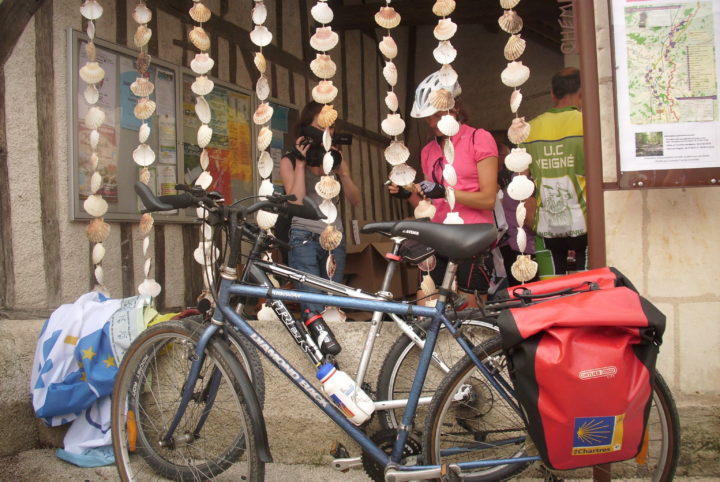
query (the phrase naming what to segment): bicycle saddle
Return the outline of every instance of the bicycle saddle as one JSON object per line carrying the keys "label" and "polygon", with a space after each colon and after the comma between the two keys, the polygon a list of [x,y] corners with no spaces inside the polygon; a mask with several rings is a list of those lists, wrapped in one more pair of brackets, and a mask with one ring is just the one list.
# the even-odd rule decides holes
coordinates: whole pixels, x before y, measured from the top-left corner
{"label": "bicycle saddle", "polygon": [[469,224],[457,225],[443,224],[419,221],[400,221],[385,223],[371,223],[375,225],[383,225],[384,229],[389,229],[392,235],[412,239],[435,249],[437,253],[453,261],[457,261],[473,257],[490,248],[497,238],[497,230],[493,224]]}

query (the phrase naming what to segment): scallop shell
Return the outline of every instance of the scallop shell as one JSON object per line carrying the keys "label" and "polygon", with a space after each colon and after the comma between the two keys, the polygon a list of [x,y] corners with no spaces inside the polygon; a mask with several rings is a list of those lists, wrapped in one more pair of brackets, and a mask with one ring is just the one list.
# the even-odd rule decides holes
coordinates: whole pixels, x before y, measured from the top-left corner
{"label": "scallop shell", "polygon": [[143,123],[140,127],[138,133],[138,139],[141,144],[146,142],[149,137],[151,130],[148,124]]}
{"label": "scallop shell", "polygon": [[105,255],[106,251],[102,243],[97,243],[93,246],[92,255],[92,260],[93,264],[97,264],[101,263]]}
{"label": "scallop shell", "polygon": [[149,236],[145,236],[147,237],[143,238],[142,248],[143,256],[146,256],[147,254],[150,242],[150,240]]}
{"label": "scallop shell", "polygon": [[435,283],[430,275],[424,275],[420,284],[420,288],[424,295],[429,296],[433,294],[437,291]]}
{"label": "scallop shell", "polygon": [[322,142],[324,148],[327,152],[332,146],[332,134],[331,134],[329,129],[325,129],[323,133]]}
{"label": "scallop shell", "polygon": [[446,114],[438,121],[437,126],[438,130],[445,135],[450,137],[454,136],[459,132],[460,126],[456,118],[450,114]]}
{"label": "scallop shell", "polygon": [[195,94],[199,96],[203,96],[209,94],[214,88],[214,82],[204,75],[202,75],[197,77],[195,81],[191,85],[191,89]]}
{"label": "scallop shell", "polygon": [[315,59],[310,63],[310,67],[313,73],[318,77],[322,79],[328,79],[334,76],[336,72],[336,65],[329,55],[320,53],[318,53]]}
{"label": "scallop shell", "polygon": [[334,223],[337,218],[338,213],[337,208],[333,202],[329,199],[324,199],[319,206],[319,210],[327,217],[323,221],[328,224]]}
{"label": "scallop shell", "polygon": [[149,233],[153,226],[154,222],[153,216],[149,213],[146,213],[141,216],[139,223],[139,230],[141,234],[145,235]]}
{"label": "scallop shell", "polygon": [[261,74],[265,73],[267,69],[267,62],[264,56],[261,52],[257,52],[255,55],[254,59],[254,63],[256,67]]}
{"label": "scallop shell", "polygon": [[188,36],[192,44],[201,51],[205,51],[209,50],[211,45],[211,41],[208,35],[202,27],[196,26],[189,32]]}
{"label": "scallop shell", "polygon": [[436,256],[432,255],[420,262],[417,267],[421,271],[428,273],[434,270],[437,264]]}
{"label": "scallop shell", "polygon": [[449,41],[441,41],[438,45],[433,51],[433,55],[436,61],[441,64],[448,64],[452,63],[455,59],[457,55],[457,51],[456,50]]}
{"label": "scallop shell", "polygon": [[535,186],[533,182],[526,175],[517,175],[512,180],[508,186],[507,191],[508,195],[513,199],[517,201],[522,201],[529,198],[533,194]]}
{"label": "scallop shell", "polygon": [[198,53],[191,62],[190,67],[196,74],[203,75],[210,71],[214,65],[214,60],[206,53]]}
{"label": "scallop shell", "polygon": [[448,212],[444,221],[443,220],[443,224],[464,224],[464,220],[463,220],[458,212]]}
{"label": "scallop shell", "polygon": [[208,125],[204,124],[198,129],[197,136],[197,143],[200,148],[205,148],[210,142],[212,138],[213,131]]}
{"label": "scallop shell", "polygon": [[87,25],[87,29],[86,31],[89,38],[92,42],[94,40],[96,28],[95,30],[95,24],[93,21],[89,21]]}
{"label": "scallop shell", "polygon": [[389,110],[393,112],[397,111],[399,107],[399,101],[397,96],[395,92],[393,91],[389,91],[386,96],[385,99],[385,103]]}
{"label": "scallop shell", "polygon": [[86,199],[83,204],[85,211],[89,214],[94,217],[101,217],[107,212],[108,208],[108,203],[103,199],[101,195],[93,194]]}
{"label": "scallop shell", "polygon": [[527,235],[524,229],[518,229],[517,231],[516,242],[517,240],[518,250],[521,252],[525,252],[527,245]]}
{"label": "scallop shell", "polygon": [[138,97],[149,97],[154,91],[155,86],[148,78],[144,77],[139,77],[129,86],[132,93]]}
{"label": "scallop shell", "polygon": [[454,145],[451,139],[447,138],[443,144],[443,155],[449,164],[453,164],[455,159],[455,150]]}
{"label": "scallop shell", "polygon": [[530,69],[520,61],[508,63],[507,67],[501,72],[501,80],[503,84],[509,87],[516,88],[520,86],[529,79]]}
{"label": "scallop shell", "polygon": [[278,213],[273,213],[263,210],[258,210],[256,217],[256,221],[259,227],[264,230],[270,229],[274,226],[276,222],[278,217]]}
{"label": "scallop shell", "polygon": [[275,322],[280,321],[277,315],[272,308],[264,304],[261,309],[257,313],[257,320],[261,322]]}
{"label": "scallop shell", "polygon": [[425,218],[433,218],[436,212],[436,208],[429,199],[422,199],[414,209],[414,217],[418,219]]}
{"label": "scallop shell", "polygon": [[93,105],[97,103],[99,99],[99,92],[94,84],[88,84],[83,93],[84,99],[89,105]]}
{"label": "scallop shell", "polygon": [[258,195],[265,197],[270,196],[274,193],[274,186],[271,180],[269,179],[264,179],[261,183],[259,188],[258,191]]}
{"label": "scallop shell", "polygon": [[152,18],[152,12],[145,4],[139,3],[135,8],[132,15],[133,19],[139,24],[146,24],[150,22]]}
{"label": "scallop shell", "polygon": [[312,89],[312,97],[314,101],[323,104],[329,104],[337,97],[338,91],[337,87],[334,86],[332,81],[324,80],[319,82],[317,86]]}
{"label": "scallop shell", "polygon": [[511,267],[511,273],[516,279],[522,283],[526,282],[534,278],[537,272],[538,264],[531,259],[530,255],[518,255],[516,260]]}
{"label": "scallop shell", "polygon": [[448,111],[454,107],[455,101],[451,92],[445,89],[440,89],[432,91],[428,99],[429,103],[439,111]]}
{"label": "scallop shell", "polygon": [[262,178],[267,178],[271,176],[274,165],[274,161],[268,151],[262,151],[258,159],[257,166],[258,172]]}
{"label": "scallop shell", "polygon": [[524,116],[514,118],[510,127],[508,130],[508,139],[514,144],[519,144],[525,141],[529,136],[531,128],[529,123],[525,122]]}
{"label": "scallop shell", "polygon": [[437,0],[433,6],[432,11],[436,16],[443,17],[450,15],[455,9],[456,4],[455,0]]}
{"label": "scallop shell", "polygon": [[256,94],[260,101],[264,101],[269,97],[270,93],[270,85],[268,79],[265,75],[261,75],[258,80],[256,84]]}
{"label": "scallop shell", "polygon": [[322,314],[323,319],[327,322],[344,322],[347,320],[347,316],[344,311],[336,307],[326,307]]}
{"label": "scallop shell", "polygon": [[443,171],[443,177],[449,186],[455,186],[457,183],[457,174],[455,169],[452,164],[449,163],[444,166]]}
{"label": "scallop shell", "polygon": [[104,279],[102,266],[97,266],[95,267],[94,272],[94,276],[96,280],[99,285],[103,285]]}
{"label": "scallop shell", "polygon": [[343,236],[341,232],[336,229],[334,225],[328,225],[323,231],[320,236],[319,242],[322,248],[326,250],[331,251],[337,248],[340,244]]}
{"label": "scallop shell", "polygon": [[451,187],[446,187],[446,200],[450,209],[451,210],[455,210],[454,209],[456,202],[455,189]]}
{"label": "scallop shell", "polygon": [[324,129],[328,128],[334,124],[338,117],[338,112],[334,109],[332,105],[325,105],[319,113],[317,119],[317,123],[320,127]]}
{"label": "scallop shell", "polygon": [[383,70],[383,75],[386,81],[389,85],[394,87],[397,83],[398,77],[398,73],[397,69],[395,65],[392,61],[387,61]]}
{"label": "scallop shell", "polygon": [[436,39],[440,41],[448,40],[454,36],[457,30],[457,25],[449,18],[443,18],[438,21],[438,25],[434,28],[433,33]]}
{"label": "scallop shell", "polygon": [[262,102],[258,107],[255,112],[253,116],[253,120],[256,125],[261,125],[265,124],[271,120],[273,113],[273,109],[268,102]]}
{"label": "scallop shell", "polygon": [[328,175],[332,170],[334,166],[335,162],[335,159],[331,151],[327,151],[324,155],[322,161],[323,172]]}
{"label": "scallop shell", "polygon": [[140,182],[147,185],[150,182],[151,178],[151,174],[148,168],[146,167],[140,170],[138,178]]}
{"label": "scallop shell", "polygon": [[204,23],[208,21],[211,17],[212,13],[209,8],[200,2],[195,2],[192,8],[190,8],[189,13],[192,19],[199,23]]}
{"label": "scallop shell", "polygon": [[341,189],[341,185],[333,176],[329,175],[324,175],[315,185],[315,190],[318,195],[322,198],[326,200],[332,199],[338,196]]}
{"label": "scallop shell", "polygon": [[[405,129],[405,122],[399,114],[395,113],[396,114],[388,114],[386,118],[382,121],[381,125],[382,131],[391,136],[397,136],[403,133]],[[399,185],[403,185],[406,183],[395,183]]]}
{"label": "scallop shell", "polygon": [[513,10],[505,10],[502,16],[498,18],[498,23],[502,30],[508,33],[512,34],[516,34],[520,32],[523,26],[523,22],[520,16]]}
{"label": "scallop shell", "polygon": [[[93,152],[90,157],[89,164],[91,170],[93,170],[97,169],[97,167],[99,160],[98,154],[95,152]],[[98,131],[94,131],[92,132],[96,132]]]}
{"label": "scallop shell", "polygon": [[202,171],[195,181],[195,186],[199,186],[203,189],[208,189],[213,182],[213,178],[209,171]]}
{"label": "scallop shell", "polygon": [[103,183],[103,179],[101,174],[97,171],[94,171],[91,177],[90,186],[91,193],[95,194],[102,187]]}
{"label": "scallop shell", "polygon": [[523,96],[522,95],[520,91],[521,90],[515,89],[512,93],[510,99],[510,108],[512,113],[516,113],[518,110],[522,101]]}
{"label": "scallop shell", "polygon": [[500,4],[503,9],[510,9],[514,8],[518,4],[520,0],[500,0]]}
{"label": "scallop shell", "polygon": [[257,148],[259,151],[263,151],[267,149],[270,145],[272,141],[273,135],[272,130],[266,126],[263,126],[258,133],[257,138]]}
{"label": "scallop shell", "polygon": [[270,44],[273,38],[272,34],[265,26],[261,25],[256,25],[250,33],[250,38],[252,43],[260,47],[264,47]]}
{"label": "scallop shell", "polygon": [[140,25],[136,30],[134,37],[134,41],[135,47],[139,49],[147,45],[150,40],[152,36],[152,30],[145,25]]}
{"label": "scallop shell", "polygon": [[404,163],[408,160],[410,155],[410,151],[406,145],[401,141],[392,141],[389,146],[385,149],[384,154],[386,161],[390,164],[394,166]]}
{"label": "scallop shell", "polygon": [[84,121],[86,127],[90,129],[97,129],[104,123],[105,119],[105,112],[98,107],[95,106],[90,108],[86,114]]}
{"label": "scallop shell", "polygon": [[111,228],[109,224],[105,222],[103,218],[95,218],[90,221],[86,230],[86,236],[91,242],[98,243],[104,242],[108,238]]}
{"label": "scallop shell", "polygon": [[527,152],[525,148],[513,148],[505,158],[504,162],[506,167],[511,171],[516,172],[522,172],[528,169],[532,161],[531,155]]}
{"label": "scallop shell", "polygon": [[519,202],[516,208],[516,221],[518,226],[523,226],[527,215],[527,210],[525,204],[525,202]]}
{"label": "scallop shell", "polygon": [[398,48],[396,43],[394,39],[390,36],[384,36],[378,45],[380,52],[388,59],[392,60],[397,56],[398,52]]}
{"label": "scallop shell", "polygon": [[140,144],[133,152],[133,159],[135,163],[142,167],[146,167],[150,165],[154,162],[156,157],[155,153],[149,145],[145,144]]}
{"label": "scallop shell", "polygon": [[85,82],[89,84],[95,84],[101,82],[105,76],[105,72],[99,64],[98,62],[88,61],[79,71],[79,75],[81,79]]}
{"label": "scallop shell", "polygon": [[328,6],[326,2],[322,1],[318,1],[318,3],[311,8],[311,15],[315,21],[321,24],[328,24],[332,22],[334,15],[332,9]]}
{"label": "scallop shell", "polygon": [[522,55],[525,50],[526,44],[525,40],[521,38],[521,36],[517,34],[513,34],[509,39],[505,46],[504,50],[504,54],[505,58],[509,61],[515,61]]}
{"label": "scallop shell", "polygon": [[140,52],[135,62],[137,69],[140,74],[144,74],[148,71],[151,61],[151,56],[145,52]]}
{"label": "scallop shell", "polygon": [[399,13],[395,11],[394,7],[384,6],[386,7],[381,7],[379,11],[375,14],[374,18],[376,23],[382,28],[391,29],[397,27],[401,21],[401,17]]}
{"label": "scallop shell", "polygon": [[458,79],[458,74],[451,65],[445,64],[439,69],[438,74],[438,79],[440,84],[452,91],[455,89],[455,85]]}
{"label": "scallop shell", "polygon": [[255,2],[255,6],[252,10],[252,20],[255,25],[260,25],[264,24],[267,19],[267,9],[263,2]]}
{"label": "scallop shell", "polygon": [[203,242],[201,241],[198,246],[193,252],[193,256],[196,262],[202,265],[210,264],[217,260],[220,251],[216,248],[214,248],[212,242]]}
{"label": "scallop shell", "polygon": [[200,155],[200,165],[203,170],[207,170],[209,165],[210,159],[209,154],[207,149],[203,149]]}
{"label": "scallop shell", "polygon": [[389,175],[389,179],[394,183],[399,186],[405,186],[412,183],[415,179],[416,173],[415,169],[406,164],[401,164],[393,167]]}
{"label": "scallop shell", "polygon": [[335,273],[337,268],[337,264],[335,256],[331,253],[332,254],[329,254],[327,258],[325,267],[328,278],[332,279]]}
{"label": "scallop shell", "polygon": [[89,20],[95,20],[101,17],[103,12],[103,7],[95,0],[86,0],[80,8],[80,12],[82,16]]}
{"label": "scallop shell", "polygon": [[152,298],[156,297],[161,293],[162,289],[161,285],[151,278],[147,278],[142,282],[138,286],[138,294],[145,296],[149,296]]}
{"label": "scallop shell", "polygon": [[91,149],[92,148],[94,151],[97,147],[99,142],[100,136],[98,130],[97,131],[96,129],[91,131],[89,136]]}
{"label": "scallop shell", "polygon": [[316,28],[315,34],[311,37],[310,42],[311,47],[317,51],[324,52],[331,50],[338,44],[339,38],[337,33],[332,31],[330,26]]}
{"label": "scallop shell", "polygon": [[143,120],[147,119],[151,117],[155,111],[156,107],[156,103],[148,98],[142,98],[138,100],[133,112],[135,116],[139,119]]}

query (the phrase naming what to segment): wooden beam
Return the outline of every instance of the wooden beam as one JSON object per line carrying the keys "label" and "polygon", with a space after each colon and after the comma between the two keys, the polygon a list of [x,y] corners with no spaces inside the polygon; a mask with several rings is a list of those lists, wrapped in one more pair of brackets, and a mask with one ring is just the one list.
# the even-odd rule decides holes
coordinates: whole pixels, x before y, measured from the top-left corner
{"label": "wooden beam", "polygon": [[[0,308],[13,308],[15,301],[15,284],[12,226],[11,222],[1,222],[0,227]],[[5,83],[4,68],[0,64],[0,211],[6,219],[12,219],[12,205],[10,197],[10,187],[7,157],[7,146],[5,100]]]}
{"label": "wooden beam", "polygon": [[116,0],[116,43],[126,47],[127,44],[127,0]]}
{"label": "wooden beam", "polygon": [[0,5],[0,32],[3,32],[0,36],[0,66],[4,66],[13,49],[19,38],[24,31],[26,26],[35,13],[47,0],[4,0]]}

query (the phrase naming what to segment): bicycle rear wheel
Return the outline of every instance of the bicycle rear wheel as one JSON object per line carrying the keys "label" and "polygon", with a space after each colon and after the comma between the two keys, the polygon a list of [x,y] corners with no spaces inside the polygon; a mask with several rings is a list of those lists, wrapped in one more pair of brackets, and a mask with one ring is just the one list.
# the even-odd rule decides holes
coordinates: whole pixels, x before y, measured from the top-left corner
{"label": "bicycle rear wheel", "polygon": [[[130,347],[118,371],[112,403],[112,434],[117,467],[122,481],[173,480],[262,480],[264,476],[264,463],[259,459],[253,435],[258,428],[257,423],[248,413],[247,401],[242,397],[237,374],[242,368],[218,339],[211,341],[205,351],[205,359],[190,401],[170,444],[161,442],[176,412],[192,361],[195,357],[195,348],[199,335],[180,322],[165,322],[142,333]],[[216,391],[210,388],[213,381],[218,384]]]}

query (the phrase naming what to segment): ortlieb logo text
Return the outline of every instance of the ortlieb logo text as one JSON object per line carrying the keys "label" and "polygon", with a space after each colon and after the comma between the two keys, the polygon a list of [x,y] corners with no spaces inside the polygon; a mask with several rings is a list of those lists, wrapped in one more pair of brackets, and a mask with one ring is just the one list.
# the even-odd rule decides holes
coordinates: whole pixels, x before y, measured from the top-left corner
{"label": "ortlieb logo text", "polygon": [[610,378],[615,376],[617,373],[617,368],[614,366],[609,366],[605,367],[586,370],[579,372],[579,379],[583,380],[606,377]]}

